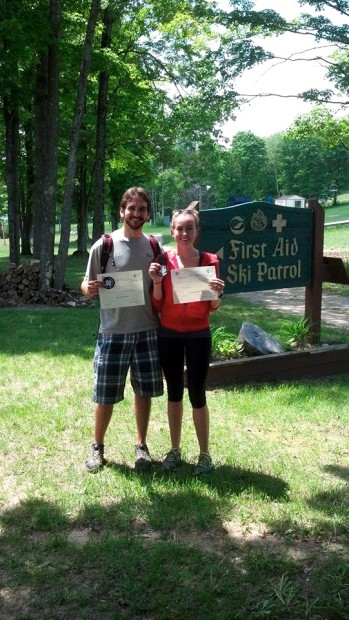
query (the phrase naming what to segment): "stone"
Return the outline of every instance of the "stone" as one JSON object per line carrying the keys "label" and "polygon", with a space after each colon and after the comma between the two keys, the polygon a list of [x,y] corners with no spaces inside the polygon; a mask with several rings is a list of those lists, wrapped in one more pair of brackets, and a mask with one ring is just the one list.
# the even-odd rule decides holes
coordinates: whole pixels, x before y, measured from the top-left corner
{"label": "stone", "polygon": [[240,330],[238,337],[239,342],[243,344],[245,354],[248,356],[265,355],[285,352],[285,350],[281,343],[275,338],[257,326],[251,323],[244,322]]}

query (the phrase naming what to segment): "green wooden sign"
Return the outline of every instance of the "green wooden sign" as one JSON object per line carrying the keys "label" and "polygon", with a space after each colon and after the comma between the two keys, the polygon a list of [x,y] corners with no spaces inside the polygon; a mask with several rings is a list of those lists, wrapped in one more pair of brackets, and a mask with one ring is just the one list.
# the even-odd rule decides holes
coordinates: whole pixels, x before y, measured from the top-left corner
{"label": "green wooden sign", "polygon": [[225,293],[233,293],[311,285],[311,276],[313,213],[312,209],[287,207],[257,201],[225,208],[208,210],[200,210],[200,225],[199,248],[203,251],[207,251],[217,254],[220,259],[220,268],[221,276],[225,281]]}

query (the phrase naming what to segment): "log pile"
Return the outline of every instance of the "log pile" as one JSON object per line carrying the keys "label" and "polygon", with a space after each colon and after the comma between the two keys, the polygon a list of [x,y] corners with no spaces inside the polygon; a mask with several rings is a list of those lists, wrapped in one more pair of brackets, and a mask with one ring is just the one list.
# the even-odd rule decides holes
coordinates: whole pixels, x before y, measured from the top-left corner
{"label": "log pile", "polygon": [[37,261],[35,261],[17,266],[11,262],[4,272],[0,274],[0,308],[27,305],[64,306],[71,307],[88,305],[92,303],[85,299],[82,294],[76,291],[68,290],[57,290],[53,289],[39,290],[39,265]]}

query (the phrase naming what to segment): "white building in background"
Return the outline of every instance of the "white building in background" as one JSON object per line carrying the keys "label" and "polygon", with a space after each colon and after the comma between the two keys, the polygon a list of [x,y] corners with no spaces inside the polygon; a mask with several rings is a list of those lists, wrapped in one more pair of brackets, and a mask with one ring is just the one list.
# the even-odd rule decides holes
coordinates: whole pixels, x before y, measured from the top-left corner
{"label": "white building in background", "polygon": [[296,195],[284,195],[275,199],[275,204],[282,206],[294,207],[301,208],[305,208],[306,204],[305,205],[306,199],[300,196]]}

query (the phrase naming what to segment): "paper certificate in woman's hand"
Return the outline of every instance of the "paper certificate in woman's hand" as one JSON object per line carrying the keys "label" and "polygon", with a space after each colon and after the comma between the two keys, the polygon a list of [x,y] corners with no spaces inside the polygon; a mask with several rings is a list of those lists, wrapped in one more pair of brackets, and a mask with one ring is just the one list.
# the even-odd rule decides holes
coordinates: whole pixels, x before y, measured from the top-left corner
{"label": "paper certificate in woman's hand", "polygon": [[171,277],[174,303],[178,304],[191,302],[216,300],[218,297],[217,292],[210,289],[208,284],[209,280],[216,278],[215,266],[211,265],[207,266],[180,269],[176,270],[171,270]]}
{"label": "paper certificate in woman's hand", "polygon": [[102,309],[107,309],[145,305],[142,270],[136,270],[134,271],[129,271],[98,274],[96,279],[104,281],[104,287],[99,288],[100,305]]}

